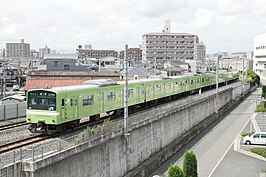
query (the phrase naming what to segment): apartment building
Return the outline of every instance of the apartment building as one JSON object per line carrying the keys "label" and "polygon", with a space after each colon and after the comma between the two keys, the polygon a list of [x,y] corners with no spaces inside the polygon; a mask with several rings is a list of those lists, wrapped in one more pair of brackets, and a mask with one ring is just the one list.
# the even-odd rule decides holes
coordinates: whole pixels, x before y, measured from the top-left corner
{"label": "apartment building", "polygon": [[196,59],[196,45],[198,44],[199,40],[198,36],[193,34],[185,33],[172,33],[171,31],[171,27],[170,20],[166,20],[164,25],[164,29],[162,32],[156,33],[152,33],[144,34],[142,37],[142,59],[145,60],[157,62],[163,61],[176,60],[192,60]]}
{"label": "apartment building", "polygon": [[[142,50],[139,48],[129,48],[128,51],[128,60],[131,62],[137,62],[142,60]],[[120,52],[119,57],[120,59],[124,59],[125,55],[124,53],[126,52],[123,50],[121,51]]]}
{"label": "apartment building", "polygon": [[258,75],[262,77],[266,77],[266,33],[264,34],[260,34],[262,35],[255,36],[254,43],[254,47],[253,64],[253,69]]}
{"label": "apartment building", "polygon": [[30,56],[30,44],[26,43],[24,43],[24,38],[23,40],[22,38],[20,43],[6,43],[6,57],[14,57],[25,58],[29,58]]}
{"label": "apartment building", "polygon": [[200,63],[205,63],[206,47],[204,43],[200,42],[201,43],[197,43],[195,46],[195,56],[196,62],[202,64]]}

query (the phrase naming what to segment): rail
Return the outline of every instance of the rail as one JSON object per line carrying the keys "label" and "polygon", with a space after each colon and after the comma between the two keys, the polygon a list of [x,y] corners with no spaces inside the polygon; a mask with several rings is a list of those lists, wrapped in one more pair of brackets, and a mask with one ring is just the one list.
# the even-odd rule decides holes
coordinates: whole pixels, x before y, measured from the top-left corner
{"label": "rail", "polygon": [[0,131],[11,129],[13,128],[22,126],[27,125],[26,121],[20,121],[22,122],[18,122],[4,125],[0,125]]}

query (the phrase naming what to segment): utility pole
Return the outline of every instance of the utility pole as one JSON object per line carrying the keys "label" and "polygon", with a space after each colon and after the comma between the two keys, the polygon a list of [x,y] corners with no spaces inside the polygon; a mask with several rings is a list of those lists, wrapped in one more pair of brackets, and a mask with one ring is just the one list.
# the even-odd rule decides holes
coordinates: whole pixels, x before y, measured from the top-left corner
{"label": "utility pole", "polygon": [[242,70],[242,81],[241,86],[242,84],[241,91],[241,97],[243,100],[244,94],[244,60],[242,57],[242,65],[243,63]]}
{"label": "utility pole", "polygon": [[219,60],[222,56],[223,55],[219,55],[217,56],[216,67],[216,113],[218,113],[219,108],[218,104],[219,106],[219,95],[218,91],[219,87],[218,89],[219,83]]}
{"label": "utility pole", "polygon": [[6,63],[5,58],[5,49],[3,49],[3,62],[4,60],[3,65],[3,98],[6,97],[6,67],[5,69],[6,65],[5,67]]}
{"label": "utility pole", "polygon": [[125,48],[124,65],[124,82],[125,80],[124,87],[124,134],[127,135],[128,133],[128,46],[126,43]]}

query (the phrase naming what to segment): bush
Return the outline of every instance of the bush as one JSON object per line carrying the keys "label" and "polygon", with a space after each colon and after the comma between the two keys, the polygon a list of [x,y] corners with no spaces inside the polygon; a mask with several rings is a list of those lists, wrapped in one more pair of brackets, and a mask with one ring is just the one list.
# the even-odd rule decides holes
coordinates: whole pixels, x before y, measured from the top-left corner
{"label": "bush", "polygon": [[266,112],[266,107],[265,109],[264,105],[266,102],[262,101],[264,102],[260,102],[255,111],[256,112]]}
{"label": "bush", "polygon": [[183,171],[181,169],[177,164],[174,164],[170,166],[168,170],[168,177],[184,177]]}
{"label": "bush", "polygon": [[254,71],[250,70],[248,72],[248,76],[247,81],[250,82],[250,86],[253,86],[261,84],[260,83],[260,78]]}
{"label": "bush", "polygon": [[187,151],[185,154],[183,164],[183,168],[184,176],[187,177],[198,177],[197,168],[197,160],[195,155],[193,151]]}
{"label": "bush", "polygon": [[241,134],[242,137],[249,136],[253,134],[255,132],[248,132]]}
{"label": "bush", "polygon": [[259,155],[265,158],[266,158],[266,149],[264,148],[251,148],[250,150],[251,152]]}

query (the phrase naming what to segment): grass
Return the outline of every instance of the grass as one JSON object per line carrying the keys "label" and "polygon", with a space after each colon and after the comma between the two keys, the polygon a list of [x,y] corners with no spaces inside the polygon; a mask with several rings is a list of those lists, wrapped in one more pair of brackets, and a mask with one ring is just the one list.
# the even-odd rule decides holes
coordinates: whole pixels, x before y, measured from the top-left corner
{"label": "grass", "polygon": [[265,158],[266,158],[266,148],[251,148],[250,150],[251,152],[261,156]]}
{"label": "grass", "polygon": [[260,102],[255,111],[256,112],[266,112],[266,108],[264,108],[264,101],[262,102]]}

